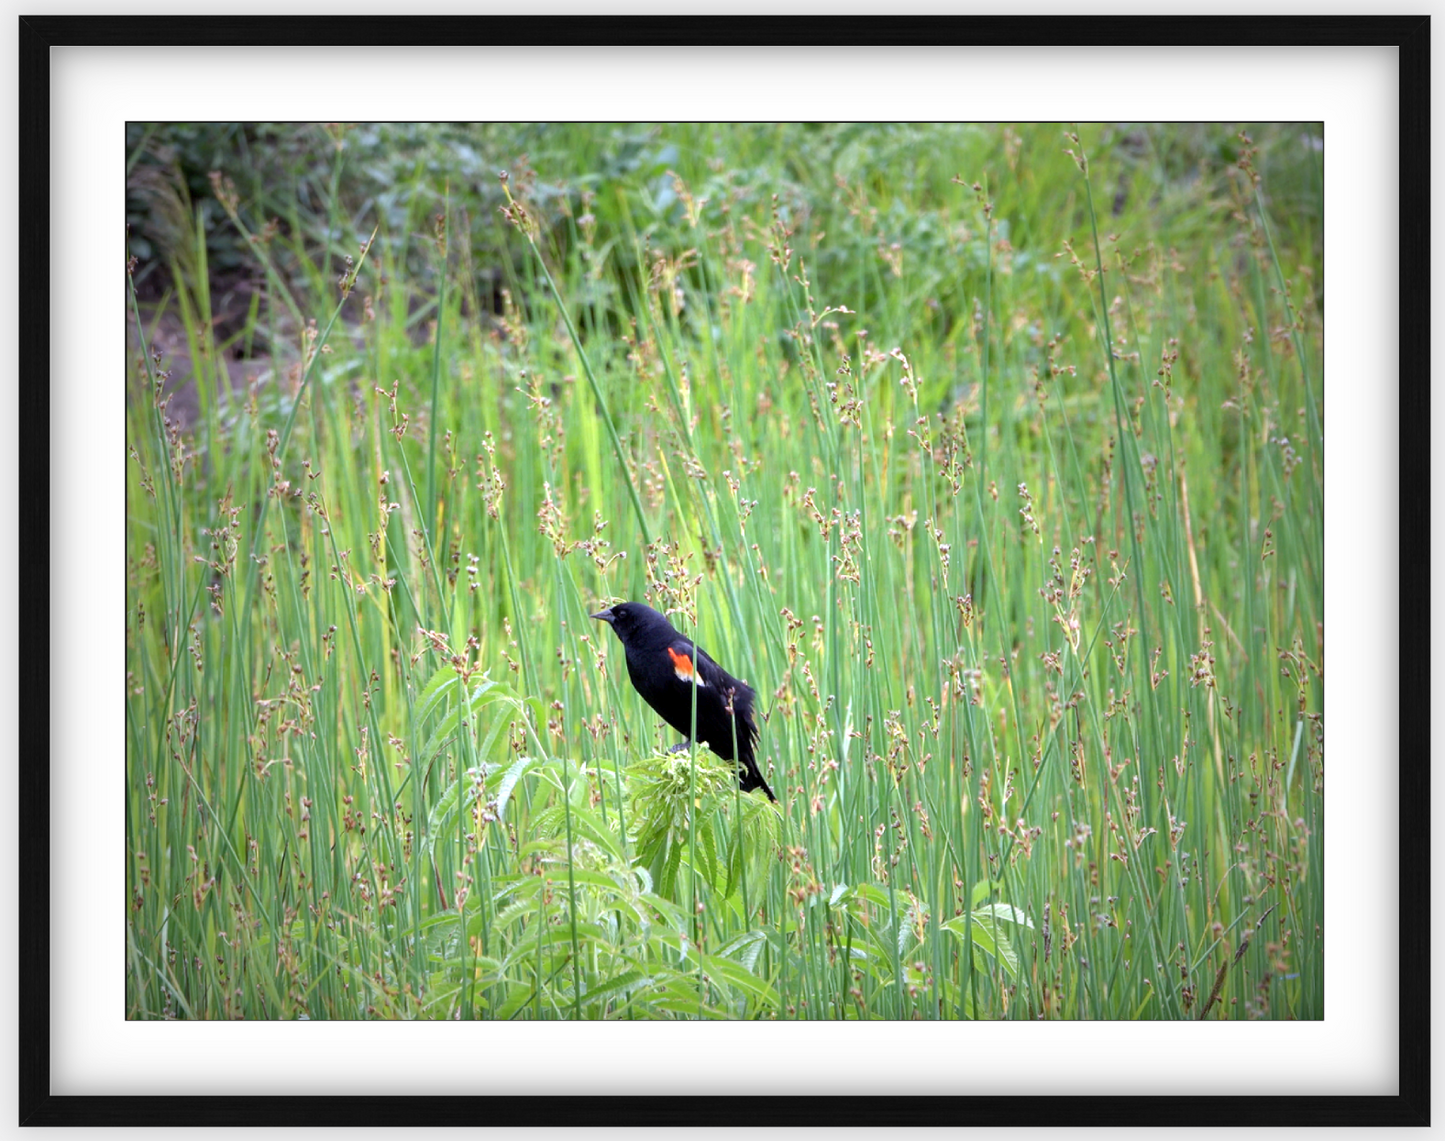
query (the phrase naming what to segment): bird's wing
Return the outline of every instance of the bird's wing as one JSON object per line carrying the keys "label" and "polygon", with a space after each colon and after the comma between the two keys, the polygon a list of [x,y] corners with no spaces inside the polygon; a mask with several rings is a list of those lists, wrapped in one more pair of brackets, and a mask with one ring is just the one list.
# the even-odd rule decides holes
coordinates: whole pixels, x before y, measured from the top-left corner
{"label": "bird's wing", "polygon": [[695,654],[698,684],[700,688],[711,687],[715,689],[719,688],[717,675],[719,669],[700,647],[695,647],[689,640],[680,637],[673,640],[666,648],[666,653],[671,662],[675,676],[682,682],[691,684],[693,678]]}
{"label": "bird's wing", "polygon": [[[699,686],[712,689],[726,701],[729,689],[733,691],[735,709],[749,717],[754,691],[745,682],[733,677],[724,670],[699,646],[696,650],[696,662]],[[676,675],[680,680],[690,683],[692,675],[693,644],[685,639],[677,639],[668,649]]]}
{"label": "bird's wing", "polygon": [[675,674],[684,682],[691,683],[695,653],[699,687],[711,687],[722,695],[730,687],[743,688],[743,684],[732,678],[703,650],[684,638],[677,638],[668,646],[667,653],[672,662]]}

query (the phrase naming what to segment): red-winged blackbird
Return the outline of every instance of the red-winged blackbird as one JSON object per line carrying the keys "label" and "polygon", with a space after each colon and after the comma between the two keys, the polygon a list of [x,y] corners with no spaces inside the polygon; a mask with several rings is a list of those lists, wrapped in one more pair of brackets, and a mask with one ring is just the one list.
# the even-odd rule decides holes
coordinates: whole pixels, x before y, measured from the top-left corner
{"label": "red-winged blackbird", "polygon": [[[624,602],[590,616],[610,624],[625,648],[629,676],[640,695],[670,726],[687,737],[692,723],[694,643],[676,630],[664,615],[642,603]],[[776,798],[757,767],[754,748],[759,734],[753,715],[754,692],[747,684],[729,675],[700,648],[696,648],[696,739],[725,760],[734,760],[734,738],[737,743],[739,784],[744,793],[760,787],[775,802]],[[732,703],[733,717],[728,716],[728,702]]]}

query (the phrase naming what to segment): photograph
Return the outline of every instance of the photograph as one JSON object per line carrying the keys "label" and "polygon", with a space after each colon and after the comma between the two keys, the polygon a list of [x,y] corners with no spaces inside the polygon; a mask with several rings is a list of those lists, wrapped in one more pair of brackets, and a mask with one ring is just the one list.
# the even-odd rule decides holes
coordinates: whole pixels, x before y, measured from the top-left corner
{"label": "photograph", "polygon": [[1316,122],[129,122],[125,125],[125,400],[124,1017],[128,1020],[1320,1021],[1325,1005],[1324,123]]}

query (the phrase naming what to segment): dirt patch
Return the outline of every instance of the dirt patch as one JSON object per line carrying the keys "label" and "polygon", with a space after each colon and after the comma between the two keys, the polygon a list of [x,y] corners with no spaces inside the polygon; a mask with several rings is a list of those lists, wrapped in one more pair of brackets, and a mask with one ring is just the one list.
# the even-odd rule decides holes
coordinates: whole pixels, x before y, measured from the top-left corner
{"label": "dirt patch", "polygon": [[[184,430],[191,428],[200,418],[200,395],[197,389],[196,366],[182,320],[172,311],[157,312],[156,307],[141,303],[140,310],[145,326],[146,342],[153,354],[159,352],[161,359],[159,368],[170,373],[163,391],[170,397],[168,416]],[[242,360],[222,351],[219,356],[234,403],[244,402],[249,388],[259,382],[268,382],[273,371],[274,359],[263,354]],[[132,317],[127,323],[127,350],[132,363],[138,358],[141,343]],[[132,386],[127,398],[134,401],[140,393]],[[205,370],[216,376],[215,370]]]}

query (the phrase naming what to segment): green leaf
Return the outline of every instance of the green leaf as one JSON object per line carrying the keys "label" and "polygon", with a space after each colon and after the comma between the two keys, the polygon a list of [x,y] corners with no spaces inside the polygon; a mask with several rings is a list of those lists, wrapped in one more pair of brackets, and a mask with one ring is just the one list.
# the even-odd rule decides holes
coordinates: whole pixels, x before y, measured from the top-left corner
{"label": "green leaf", "polygon": [[498,787],[496,798],[496,810],[499,821],[505,819],[504,815],[506,806],[517,783],[528,768],[536,763],[536,758],[524,756],[520,758],[507,769]]}
{"label": "green leaf", "polygon": [[[605,1003],[615,996],[649,985],[653,978],[642,970],[631,969],[616,977],[596,983],[582,994],[580,1001],[584,1006]],[[570,1003],[571,998],[570,990],[562,994],[566,1002]]]}
{"label": "green leaf", "polygon": [[765,981],[756,977],[747,967],[732,959],[716,955],[702,956],[703,970],[716,981],[720,980],[744,992],[760,1003],[767,1005],[775,1005],[778,999],[772,987]]}
{"label": "green leaf", "polygon": [[677,885],[677,878],[683,852],[682,845],[678,843],[673,843],[663,865],[659,879],[659,894],[670,897],[675,894]]}
{"label": "green leaf", "polygon": [[970,906],[976,909],[980,902],[993,892],[1002,886],[996,881],[985,879],[975,884],[971,892]]}
{"label": "green leaf", "polygon": [[572,806],[572,821],[575,834],[579,833],[597,844],[616,863],[625,865],[626,861],[615,833],[603,821],[600,817],[589,808]]}
{"label": "green leaf", "polygon": [[427,817],[425,842],[426,850],[430,851],[435,842],[436,836],[445,830],[449,832],[448,825],[456,816],[459,788],[455,781],[446,786],[440,797],[430,810]]}
{"label": "green leaf", "polygon": [[443,665],[436,670],[423,689],[413,708],[413,723],[419,725],[434,712],[442,707],[452,689],[460,683],[460,677],[450,665]]}
{"label": "green leaf", "polygon": [[976,913],[991,913],[994,918],[1021,926],[1033,928],[1033,924],[1022,910],[1006,903],[996,902],[977,909]]}
{"label": "green leaf", "polygon": [[892,903],[886,890],[874,884],[863,883],[858,885],[855,889],[857,893],[870,903],[879,908],[892,919]]}
{"label": "green leaf", "polygon": [[719,882],[715,833],[710,820],[704,819],[698,823],[696,849],[701,865],[700,869],[707,884],[715,888],[725,886]]}
{"label": "green leaf", "polygon": [[[427,764],[458,729],[463,709],[460,705],[454,705],[432,732],[418,755],[421,763]],[[502,685],[485,678],[478,683],[465,702],[465,710],[469,716],[482,706],[496,700],[507,700],[521,710],[521,702]],[[439,707],[439,700],[455,692],[455,686],[445,683],[438,688],[435,700],[430,702],[428,710]],[[485,757],[504,722],[499,718],[493,725],[481,755]],[[447,666],[437,672],[450,671],[451,667]],[[453,681],[460,681],[453,671]]]}
{"label": "green leaf", "polygon": [[953,918],[939,925],[962,939],[971,939],[972,943],[1002,965],[1012,978],[1017,979],[1019,972],[1019,960],[1017,954],[1002,929],[999,918],[995,913],[994,908],[1007,908],[1006,920],[1032,926],[1022,912],[1005,904],[993,904],[972,913]]}
{"label": "green leaf", "polygon": [[495,1013],[495,1017],[500,1020],[506,1020],[512,1017],[531,999],[532,989],[530,985],[518,983],[509,988],[507,997]]}
{"label": "green leaf", "polygon": [[737,958],[751,969],[763,946],[766,942],[766,933],[759,930],[752,930],[737,936],[726,943],[718,950],[717,954]]}

